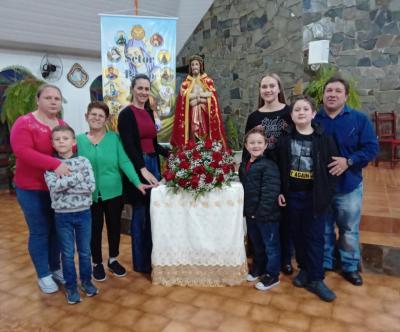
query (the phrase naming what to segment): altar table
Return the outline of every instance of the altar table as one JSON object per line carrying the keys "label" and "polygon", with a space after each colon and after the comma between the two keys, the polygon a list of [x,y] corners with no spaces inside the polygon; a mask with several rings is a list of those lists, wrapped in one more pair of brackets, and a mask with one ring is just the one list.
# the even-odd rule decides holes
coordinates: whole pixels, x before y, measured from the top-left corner
{"label": "altar table", "polygon": [[150,206],[153,247],[152,254],[152,279],[154,284],[189,286],[214,286],[237,285],[246,280],[247,270],[247,262],[244,244],[243,204],[243,189],[241,184],[236,182],[221,189],[216,189],[195,200],[190,193],[181,191],[174,195],[164,184],[152,189]]}

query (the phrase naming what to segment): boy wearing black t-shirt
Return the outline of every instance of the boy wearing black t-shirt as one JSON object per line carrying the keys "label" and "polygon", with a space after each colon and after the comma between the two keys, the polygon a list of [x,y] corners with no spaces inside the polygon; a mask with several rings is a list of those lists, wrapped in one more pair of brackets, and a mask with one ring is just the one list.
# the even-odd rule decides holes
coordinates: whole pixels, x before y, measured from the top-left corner
{"label": "boy wearing black t-shirt", "polygon": [[337,149],[332,137],[324,135],[320,127],[311,124],[316,112],[314,101],[306,96],[297,98],[291,106],[291,115],[295,128],[289,128],[279,141],[277,148],[278,159],[282,181],[282,193],[279,197],[279,206],[285,207],[294,239],[296,257],[300,270],[299,274],[293,279],[293,284],[298,287],[303,287],[319,296],[322,300],[330,302],[337,297],[323,282],[324,276],[323,264],[324,248],[324,231],[325,225],[321,217],[328,208],[335,191],[335,177],[329,173],[328,165],[332,160],[332,156],[338,155]]}

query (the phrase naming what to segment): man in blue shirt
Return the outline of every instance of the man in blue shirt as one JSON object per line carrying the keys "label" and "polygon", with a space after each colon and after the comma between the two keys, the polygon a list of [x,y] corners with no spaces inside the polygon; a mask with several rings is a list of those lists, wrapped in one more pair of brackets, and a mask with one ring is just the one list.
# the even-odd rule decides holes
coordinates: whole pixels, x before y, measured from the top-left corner
{"label": "man in blue shirt", "polygon": [[353,284],[358,286],[362,285],[363,281],[359,272],[360,255],[359,236],[359,227],[361,215],[363,185],[362,178],[362,168],[367,166],[369,162],[375,158],[379,148],[376,136],[371,123],[367,116],[362,113],[350,108],[346,103],[349,92],[349,83],[339,77],[333,77],[324,84],[323,107],[314,119],[325,128],[325,132],[334,137],[341,156],[333,157],[334,161],[328,165],[331,174],[340,176],[330,212],[324,218],[326,219],[324,269],[333,269],[333,257],[336,237],[334,230],[335,221],[339,231],[339,239],[338,243],[343,277]]}

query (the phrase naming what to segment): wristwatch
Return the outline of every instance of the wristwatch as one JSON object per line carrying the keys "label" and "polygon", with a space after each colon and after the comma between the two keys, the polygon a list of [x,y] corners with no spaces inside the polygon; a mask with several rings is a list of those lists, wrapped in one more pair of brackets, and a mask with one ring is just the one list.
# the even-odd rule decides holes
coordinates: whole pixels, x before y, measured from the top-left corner
{"label": "wristwatch", "polygon": [[353,166],[354,163],[352,159],[350,158],[347,159],[347,164],[349,167]]}

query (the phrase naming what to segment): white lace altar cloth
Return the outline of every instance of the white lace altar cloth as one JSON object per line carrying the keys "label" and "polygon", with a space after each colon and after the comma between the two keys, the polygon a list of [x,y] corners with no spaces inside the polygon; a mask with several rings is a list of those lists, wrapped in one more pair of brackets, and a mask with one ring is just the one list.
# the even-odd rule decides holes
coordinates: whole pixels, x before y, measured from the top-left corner
{"label": "white lace altar cloth", "polygon": [[152,275],[153,283],[162,285],[209,286],[238,285],[246,279],[247,271],[247,262],[244,244],[243,207],[243,189],[241,183],[234,183],[221,189],[216,189],[195,200],[191,194],[183,191],[176,194],[171,192],[163,185],[153,189],[151,195],[151,221],[153,246],[152,257],[153,270]]}

